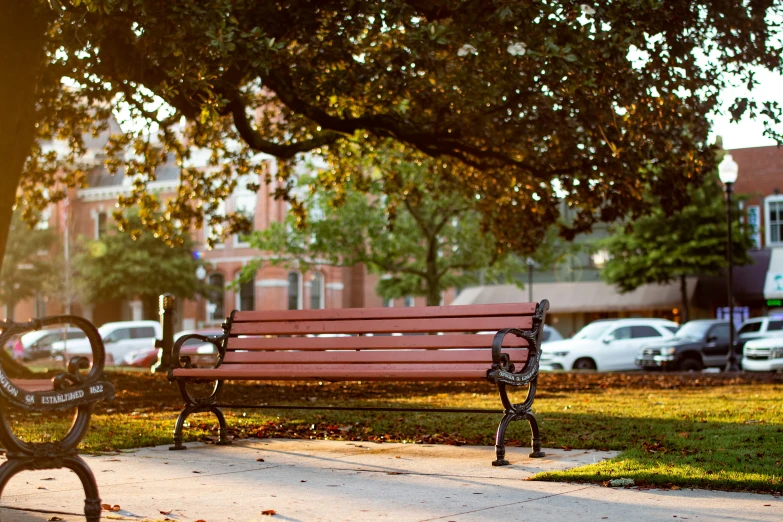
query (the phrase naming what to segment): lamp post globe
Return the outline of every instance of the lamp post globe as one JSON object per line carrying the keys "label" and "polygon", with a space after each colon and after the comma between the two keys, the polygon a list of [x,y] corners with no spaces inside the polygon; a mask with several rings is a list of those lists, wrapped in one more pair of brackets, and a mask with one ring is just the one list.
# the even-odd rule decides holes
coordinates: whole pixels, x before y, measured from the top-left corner
{"label": "lamp post globe", "polygon": [[719,165],[719,177],[724,184],[731,184],[735,183],[738,176],[738,164],[733,159],[732,154],[726,154]]}
{"label": "lamp post globe", "polygon": [[733,185],[736,181],[738,176],[738,165],[733,159],[731,154],[726,154],[719,165],[719,176],[725,187],[726,197],[727,219],[727,256],[728,264],[727,279],[728,301],[729,339],[729,349],[726,370],[734,372],[739,371],[735,349],[734,303],[733,288],[733,272],[732,209],[732,193]]}

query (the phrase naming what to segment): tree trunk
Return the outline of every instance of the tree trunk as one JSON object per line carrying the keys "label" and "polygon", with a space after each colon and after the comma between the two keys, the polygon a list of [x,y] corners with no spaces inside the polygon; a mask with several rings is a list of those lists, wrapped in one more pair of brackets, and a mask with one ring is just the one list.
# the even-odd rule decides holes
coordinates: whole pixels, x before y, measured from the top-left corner
{"label": "tree trunk", "polygon": [[[24,0],[0,0],[0,70],[3,74],[0,83],[0,270],[6,248],[17,191],[23,168],[34,140],[36,119],[35,110],[37,85],[44,63],[45,34],[49,15],[43,2]],[[27,368],[15,361],[0,346],[0,363],[9,377],[28,378],[32,375]]]}
{"label": "tree trunk", "polygon": [[439,306],[441,297],[440,287],[437,281],[431,281],[427,280],[427,306]]}
{"label": "tree trunk", "polygon": [[36,123],[35,110],[37,84],[44,64],[45,33],[48,22],[45,3],[26,0],[0,0],[0,69],[3,73],[3,78],[0,82],[0,168],[0,270],[5,252],[18,187],[24,165],[33,143]]}
{"label": "tree trunk", "polygon": [[682,308],[681,317],[681,323],[684,324],[690,320],[689,299],[688,301],[687,283],[686,278],[683,274],[680,278],[681,308]]}

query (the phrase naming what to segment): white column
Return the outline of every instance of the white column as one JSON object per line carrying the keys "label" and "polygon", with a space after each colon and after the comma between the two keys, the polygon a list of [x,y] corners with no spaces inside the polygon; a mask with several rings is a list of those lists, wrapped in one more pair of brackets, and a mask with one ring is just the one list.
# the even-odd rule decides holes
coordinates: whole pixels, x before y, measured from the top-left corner
{"label": "white column", "polygon": [[143,316],[142,311],[142,303],[140,300],[130,301],[131,312],[133,321],[137,321],[142,320]]}

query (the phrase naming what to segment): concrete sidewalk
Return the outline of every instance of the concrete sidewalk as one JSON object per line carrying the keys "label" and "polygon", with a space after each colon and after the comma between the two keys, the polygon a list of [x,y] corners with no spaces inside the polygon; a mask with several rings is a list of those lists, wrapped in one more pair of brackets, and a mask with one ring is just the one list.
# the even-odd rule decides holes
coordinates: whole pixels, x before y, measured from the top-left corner
{"label": "concrete sidewalk", "polygon": [[[613,520],[617,521],[704,520],[783,521],[783,500],[773,496],[696,490],[677,491],[617,489],[591,485],[526,481],[535,472],[578,466],[613,456],[612,452],[547,450],[546,459],[528,459],[529,448],[509,448],[508,457],[513,466],[493,468],[494,448],[273,439],[269,440],[244,440],[227,447],[190,443],[187,451],[173,452],[164,447],[148,448],[107,456],[85,457],[97,477],[103,503],[121,506],[118,512],[104,512],[104,520],[258,521],[365,520],[444,521],[522,520]],[[3,494],[0,522],[46,521],[56,517],[67,522],[82,520],[83,492],[76,476],[67,470],[25,472],[12,479]],[[275,516],[262,515],[264,510],[275,510]]]}

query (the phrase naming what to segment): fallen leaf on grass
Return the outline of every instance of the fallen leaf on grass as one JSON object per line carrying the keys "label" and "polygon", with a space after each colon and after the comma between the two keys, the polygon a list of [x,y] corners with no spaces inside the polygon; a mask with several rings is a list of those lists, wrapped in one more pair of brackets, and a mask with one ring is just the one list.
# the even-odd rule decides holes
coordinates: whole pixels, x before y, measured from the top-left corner
{"label": "fallen leaf on grass", "polygon": [[679,434],[678,432],[678,436],[682,438],[689,438],[690,434],[689,432],[680,432]]}
{"label": "fallen leaf on grass", "polygon": [[276,511],[274,510],[265,510],[260,513],[263,515],[272,516],[276,514]]}

